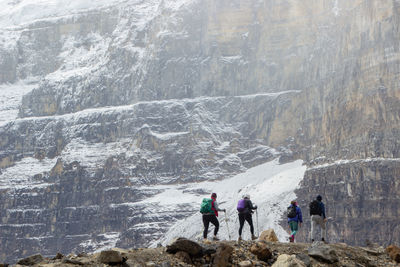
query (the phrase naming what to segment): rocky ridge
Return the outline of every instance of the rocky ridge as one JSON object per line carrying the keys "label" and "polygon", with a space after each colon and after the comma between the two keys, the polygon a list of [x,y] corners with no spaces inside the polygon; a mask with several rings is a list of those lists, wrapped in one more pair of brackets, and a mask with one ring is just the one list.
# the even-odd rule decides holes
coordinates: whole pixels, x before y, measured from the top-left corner
{"label": "rocky ridge", "polygon": [[400,261],[400,248],[391,245],[386,250],[381,247],[352,247],[343,243],[331,244],[326,244],[322,242],[316,242],[312,244],[300,243],[281,243],[274,240],[260,238],[259,240],[238,242],[232,241],[207,241],[200,243],[183,238],[178,238],[166,247],[131,249],[111,249],[92,254],[83,253],[64,255],[58,253],[54,258],[46,258],[39,254],[19,260],[15,266],[45,266],[49,267],[62,266],[133,266],[137,267],[208,266],[224,267],[233,266],[250,267],[254,266],[293,267],[349,267],[368,266],[385,267],[396,266]]}

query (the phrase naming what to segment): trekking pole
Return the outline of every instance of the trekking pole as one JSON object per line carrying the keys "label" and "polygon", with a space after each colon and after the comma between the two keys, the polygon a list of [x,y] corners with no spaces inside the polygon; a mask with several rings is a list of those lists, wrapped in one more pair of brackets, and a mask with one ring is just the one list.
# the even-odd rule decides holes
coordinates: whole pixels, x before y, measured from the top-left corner
{"label": "trekking pole", "polygon": [[259,230],[258,217],[258,213],[256,208],[256,217],[257,231],[257,236],[259,236]]}
{"label": "trekking pole", "polygon": [[225,215],[225,220],[227,228],[228,236],[229,240],[231,240],[231,239],[228,223],[228,217],[227,219],[226,211],[224,211]]}

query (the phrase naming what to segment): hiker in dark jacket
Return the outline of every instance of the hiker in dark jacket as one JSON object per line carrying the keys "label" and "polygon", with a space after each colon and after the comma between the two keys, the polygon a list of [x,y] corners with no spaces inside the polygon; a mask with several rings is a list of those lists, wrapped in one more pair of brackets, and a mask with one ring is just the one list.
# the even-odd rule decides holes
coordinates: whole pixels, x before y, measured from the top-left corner
{"label": "hiker in dark jacket", "polygon": [[217,218],[218,216],[218,211],[227,211],[224,209],[220,209],[216,200],[217,199],[217,195],[216,193],[212,193],[211,197],[212,201],[212,205],[211,207],[213,212],[211,213],[203,213],[202,218],[204,227],[203,236],[206,241],[207,238],[208,230],[210,222],[215,226],[214,231],[214,235],[213,240],[218,240],[217,235],[219,228],[219,222]]}
{"label": "hiker in dark jacket", "polygon": [[327,222],[325,211],[325,206],[320,195],[318,195],[315,200],[310,203],[311,228],[311,234],[312,242],[314,242],[315,238],[315,231],[318,224],[321,228],[321,239],[324,243],[326,239],[326,220]]}
{"label": "hiker in dark jacket", "polygon": [[[254,234],[254,228],[253,224],[252,217],[253,210],[257,209],[257,206],[252,203],[248,194],[247,194],[243,196],[243,200],[239,200],[238,207],[238,213],[240,226],[239,229],[239,236],[238,241],[240,242],[242,239],[241,234],[242,236],[242,231],[244,224],[246,220],[250,226],[251,237],[252,239],[253,240],[257,238]],[[239,202],[243,201],[244,207],[243,208],[239,208]]]}
{"label": "hiker in dark jacket", "polygon": [[289,217],[289,214],[288,217],[288,222],[291,233],[289,238],[290,242],[294,242],[295,236],[298,230],[301,226],[303,222],[302,217],[302,213],[300,207],[298,207],[298,203],[294,200],[290,202],[292,203],[291,204],[288,209],[289,211],[292,207],[294,208],[296,212],[294,217]]}

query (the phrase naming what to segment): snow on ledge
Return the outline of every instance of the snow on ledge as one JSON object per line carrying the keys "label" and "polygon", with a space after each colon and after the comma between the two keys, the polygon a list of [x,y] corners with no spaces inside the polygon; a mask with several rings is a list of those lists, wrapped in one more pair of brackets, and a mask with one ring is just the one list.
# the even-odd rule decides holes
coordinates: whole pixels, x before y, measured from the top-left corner
{"label": "snow on ledge", "polygon": [[332,163],[327,163],[311,167],[306,170],[309,171],[319,169],[327,168],[340,165],[351,164],[365,163],[374,162],[380,162],[384,161],[389,162],[400,162],[400,158],[367,158],[363,159],[343,160],[338,160]]}

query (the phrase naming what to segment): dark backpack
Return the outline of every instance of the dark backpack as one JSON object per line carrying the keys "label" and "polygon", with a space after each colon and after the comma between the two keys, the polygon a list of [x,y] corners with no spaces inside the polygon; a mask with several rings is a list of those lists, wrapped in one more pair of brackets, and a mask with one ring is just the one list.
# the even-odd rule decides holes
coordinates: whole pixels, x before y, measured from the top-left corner
{"label": "dark backpack", "polygon": [[288,207],[287,210],[287,217],[290,218],[295,218],[297,214],[296,206],[294,205],[292,205]]}
{"label": "dark backpack", "polygon": [[214,201],[210,198],[203,198],[200,209],[200,213],[213,213],[212,206],[212,201]]}
{"label": "dark backpack", "polygon": [[242,200],[239,200],[237,205],[237,209],[239,212],[243,212],[244,211],[246,207],[246,203],[245,199],[240,199]]}
{"label": "dark backpack", "polygon": [[313,200],[309,205],[310,211],[310,215],[322,215],[322,212],[320,204],[317,200]]}

